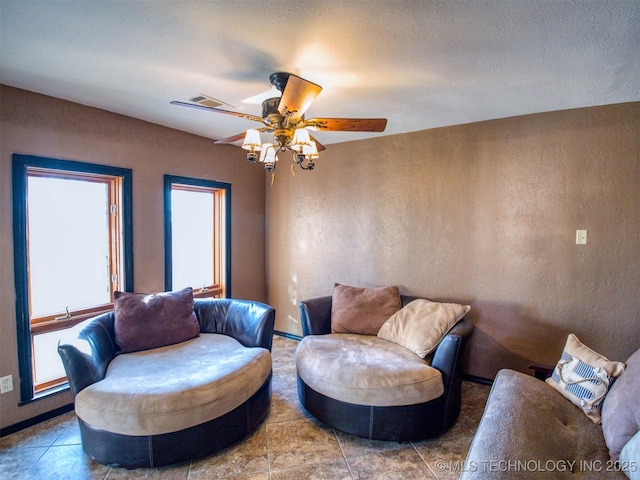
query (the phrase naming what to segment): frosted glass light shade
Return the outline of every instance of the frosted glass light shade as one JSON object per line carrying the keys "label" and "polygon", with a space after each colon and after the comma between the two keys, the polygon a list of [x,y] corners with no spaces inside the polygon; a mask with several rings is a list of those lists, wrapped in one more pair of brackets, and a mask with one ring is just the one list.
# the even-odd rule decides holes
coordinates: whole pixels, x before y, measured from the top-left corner
{"label": "frosted glass light shade", "polygon": [[243,149],[251,151],[261,151],[261,142],[260,133],[255,129],[248,129],[245,136],[245,139],[242,145]]}
{"label": "frosted glass light shade", "polygon": [[312,141],[311,141],[309,146],[305,146],[303,150],[303,154],[304,154],[306,158],[311,160],[319,158],[319,154],[317,149],[316,142]]}
{"label": "frosted glass light shade", "polygon": [[311,142],[309,134],[307,130],[303,128],[300,128],[295,131],[290,149],[299,153],[303,153],[305,147],[311,147]]}
{"label": "frosted glass light shade", "polygon": [[261,147],[261,152],[259,160],[260,163],[264,163],[267,153],[269,149],[273,149],[273,145],[270,143],[263,143]]}

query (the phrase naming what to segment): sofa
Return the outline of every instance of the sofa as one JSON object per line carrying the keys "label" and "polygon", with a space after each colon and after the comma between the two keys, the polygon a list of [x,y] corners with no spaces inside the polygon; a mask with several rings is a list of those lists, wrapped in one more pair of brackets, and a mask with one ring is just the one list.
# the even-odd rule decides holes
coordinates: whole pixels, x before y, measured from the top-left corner
{"label": "sofa", "polygon": [[[253,430],[267,415],[271,399],[271,351],[275,313],[274,308],[261,303],[236,299],[194,299],[190,288],[183,291],[149,295],[124,294],[115,299],[115,310],[90,319],[77,326],[75,339],[59,345],[58,350],[64,365],[73,397],[85,453],[100,463],[130,468],[160,466],[205,456],[230,444]],[[136,322],[127,323],[131,316]]]}
{"label": "sofa", "polygon": [[591,419],[584,402],[572,403],[566,395],[553,386],[553,377],[543,381],[520,372],[506,369],[499,371],[495,379],[480,423],[469,450],[461,477],[462,480],[481,479],[615,479],[640,479],[640,349],[628,359],[624,370],[611,385],[602,403],[599,418]]}
{"label": "sofa", "polygon": [[[469,309],[455,304],[456,312],[434,341],[433,352],[415,351],[410,344],[401,345],[390,333],[395,333],[388,327],[395,319],[405,321],[415,306],[426,305],[430,312],[454,304],[441,304],[392,291],[393,302],[381,306],[379,301],[364,299],[365,311],[349,303],[343,308],[367,325],[353,326],[338,325],[337,288],[359,296],[360,291],[356,288],[337,285],[333,295],[314,298],[300,302],[301,323],[304,336],[297,348],[295,357],[299,400],[306,411],[325,424],[347,433],[368,439],[404,442],[424,439],[442,434],[456,421],[461,407],[462,358],[466,343],[473,330],[473,324],[469,319],[461,318]],[[369,319],[381,310],[387,310],[380,317],[382,327]],[[374,289],[361,289],[375,297],[380,295]],[[426,315],[419,314],[418,319],[424,319]]]}

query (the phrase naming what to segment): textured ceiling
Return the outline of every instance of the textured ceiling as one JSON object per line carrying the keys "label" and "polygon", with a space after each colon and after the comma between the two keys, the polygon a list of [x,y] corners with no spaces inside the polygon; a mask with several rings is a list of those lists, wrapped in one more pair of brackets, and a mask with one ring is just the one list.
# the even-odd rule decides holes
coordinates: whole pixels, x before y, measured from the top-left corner
{"label": "textured ceiling", "polygon": [[306,117],[387,117],[389,122],[384,134],[320,132],[315,135],[324,144],[538,112],[640,100],[640,0],[564,1],[508,0],[498,1],[390,0],[344,1],[340,0],[90,1],[34,1],[0,0],[0,82],[216,139],[233,135],[257,124],[244,119],[170,105],[170,100],[184,100],[202,92],[234,106],[226,108],[260,116],[260,101],[271,87],[267,78],[274,71],[289,71],[325,87],[308,111]]}

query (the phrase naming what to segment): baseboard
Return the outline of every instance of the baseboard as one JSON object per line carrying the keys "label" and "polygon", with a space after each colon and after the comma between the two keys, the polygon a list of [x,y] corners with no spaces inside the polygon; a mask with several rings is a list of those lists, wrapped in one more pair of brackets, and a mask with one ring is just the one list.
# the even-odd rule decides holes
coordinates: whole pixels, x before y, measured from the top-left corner
{"label": "baseboard", "polygon": [[6,427],[0,428],[0,437],[6,436],[37,424],[68,412],[74,409],[73,403],[68,404],[37,416],[20,422]]}
{"label": "baseboard", "polygon": [[274,334],[280,336],[291,339],[299,341],[303,338],[302,337],[292,334],[275,330],[274,329]]}
{"label": "baseboard", "polygon": [[475,376],[471,375],[468,375],[464,374],[463,376],[463,380],[465,380],[481,384],[490,386],[493,384],[493,380]]}

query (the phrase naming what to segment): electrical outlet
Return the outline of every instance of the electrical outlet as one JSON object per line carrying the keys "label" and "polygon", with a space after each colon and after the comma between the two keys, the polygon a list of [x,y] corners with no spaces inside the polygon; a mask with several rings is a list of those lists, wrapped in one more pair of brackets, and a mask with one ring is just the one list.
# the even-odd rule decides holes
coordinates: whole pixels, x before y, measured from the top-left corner
{"label": "electrical outlet", "polygon": [[13,382],[12,375],[6,375],[8,376],[1,377],[0,380],[0,394],[2,394],[10,392],[13,390]]}

